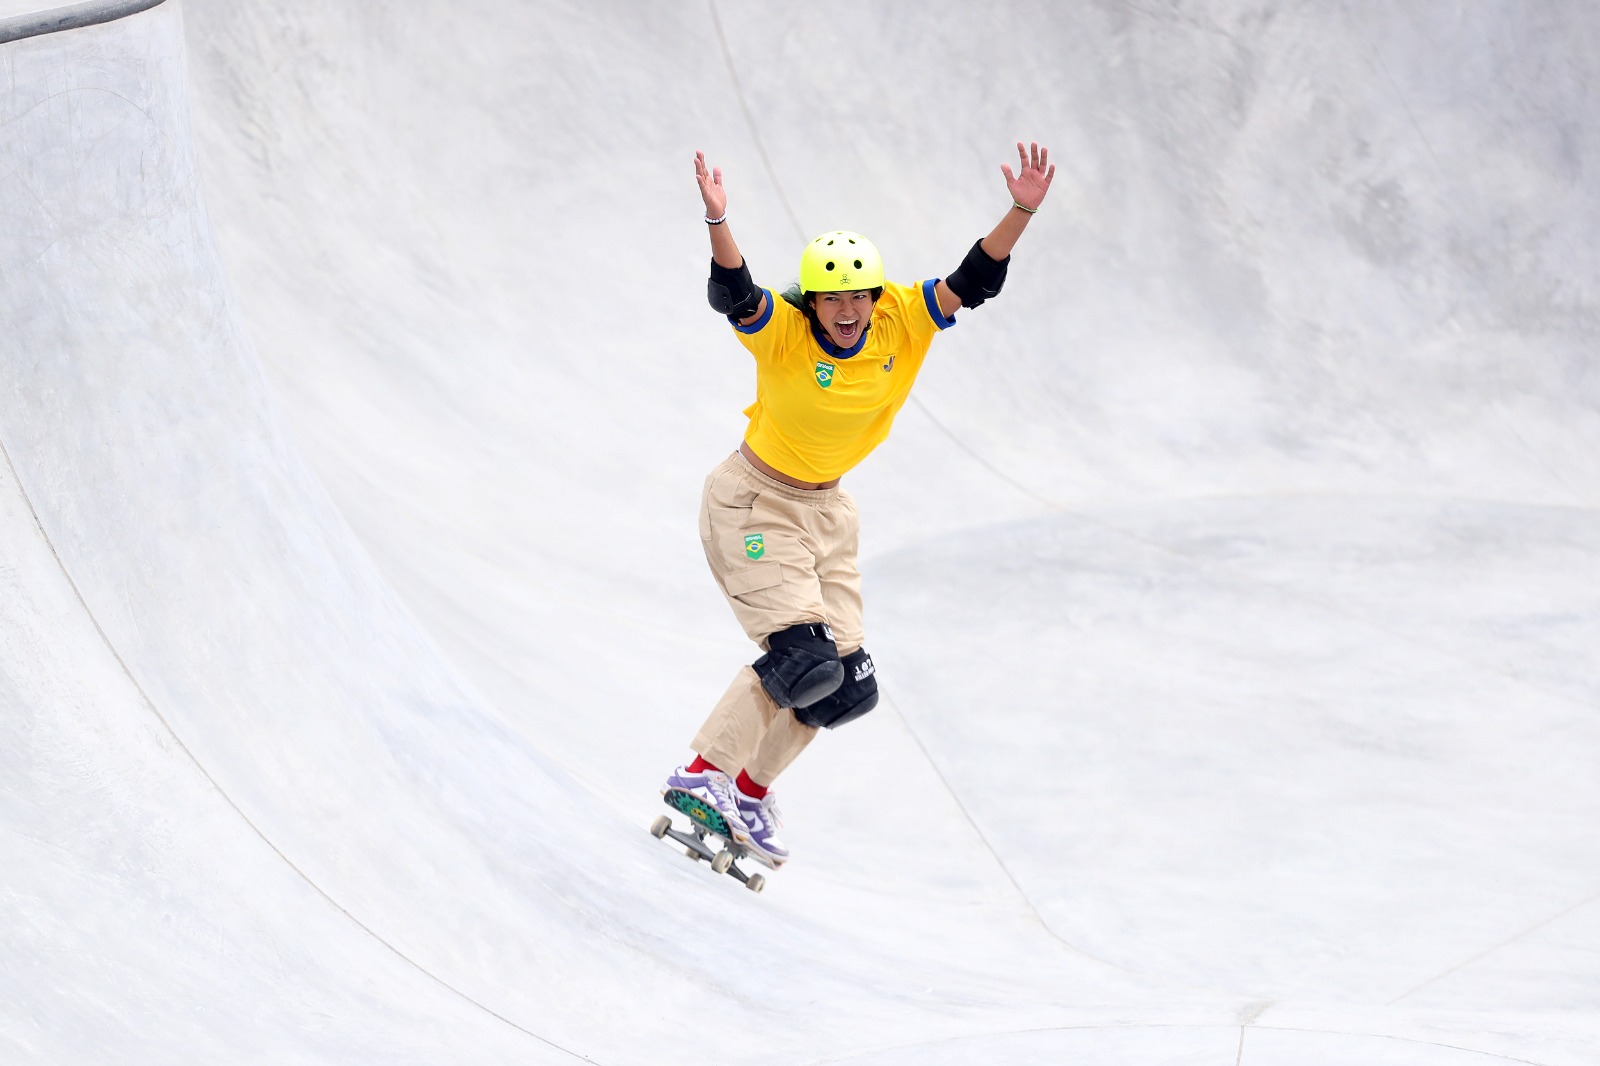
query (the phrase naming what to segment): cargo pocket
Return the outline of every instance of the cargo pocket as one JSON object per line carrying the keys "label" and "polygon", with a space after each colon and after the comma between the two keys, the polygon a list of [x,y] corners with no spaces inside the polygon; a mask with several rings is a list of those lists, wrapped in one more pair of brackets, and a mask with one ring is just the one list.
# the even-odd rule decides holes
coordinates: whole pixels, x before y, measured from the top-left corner
{"label": "cargo pocket", "polygon": [[775,562],[726,576],[724,583],[728,595],[754,606],[763,607],[769,606],[773,595],[770,591],[781,585],[782,581],[781,567]]}

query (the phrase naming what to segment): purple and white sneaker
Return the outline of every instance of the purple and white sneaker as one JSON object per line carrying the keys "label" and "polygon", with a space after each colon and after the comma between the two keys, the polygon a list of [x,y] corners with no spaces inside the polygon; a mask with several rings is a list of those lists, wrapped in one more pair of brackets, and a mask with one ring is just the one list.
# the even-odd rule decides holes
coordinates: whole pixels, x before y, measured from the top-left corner
{"label": "purple and white sneaker", "polygon": [[695,821],[728,840],[744,845],[750,843],[750,833],[735,798],[736,786],[727,774],[714,770],[692,773],[681,765],[668,778],[661,792],[668,803]]}
{"label": "purple and white sneaker", "polygon": [[764,798],[757,800],[734,787],[739,815],[747,828],[749,838],[746,844],[753,858],[774,869],[784,864],[789,858],[789,850],[776,833],[783,823],[773,795],[769,792]]}

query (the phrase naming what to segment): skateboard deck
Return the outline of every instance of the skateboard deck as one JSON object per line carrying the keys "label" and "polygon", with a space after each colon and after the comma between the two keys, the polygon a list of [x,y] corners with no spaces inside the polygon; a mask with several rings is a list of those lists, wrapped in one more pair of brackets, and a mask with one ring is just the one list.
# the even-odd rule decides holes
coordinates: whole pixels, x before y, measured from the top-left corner
{"label": "skateboard deck", "polygon": [[684,845],[689,859],[708,862],[715,873],[731,875],[753,892],[761,892],[765,886],[765,877],[759,873],[747,873],[738,866],[739,859],[754,858],[746,847],[733,839],[726,821],[719,812],[689,793],[678,789],[668,789],[663,792],[663,801],[674,810],[684,814],[689,820],[688,831],[676,829],[670,815],[661,815],[651,826],[651,834],[659,839],[670,838]]}

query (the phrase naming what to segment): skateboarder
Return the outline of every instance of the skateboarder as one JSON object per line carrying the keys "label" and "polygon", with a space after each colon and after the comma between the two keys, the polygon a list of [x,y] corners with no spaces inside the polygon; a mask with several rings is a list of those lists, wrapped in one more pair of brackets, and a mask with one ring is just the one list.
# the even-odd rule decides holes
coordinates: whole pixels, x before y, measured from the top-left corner
{"label": "skateboarder", "polygon": [[740,671],[690,744],[697,757],[671,774],[662,791],[685,791],[722,814],[734,839],[765,864],[776,868],[789,858],[771,786],[821,728],[836,728],[870,711],[878,700],[874,663],[864,646],[855,503],[839,479],[887,437],[893,418],[905,401],[935,335],[954,324],[958,308],[975,308],[1001,291],[1013,247],[1044,199],[1055,172],[1046,148],[1018,144],[1020,168],[1001,167],[1012,202],[1002,218],[947,277],[909,285],[887,281],[879,251],[862,235],[839,230],[821,235],[802,251],[798,283],[779,295],[756,285],[730,231],[722,174],[697,153],[695,163],[712,249],[708,295],[712,307],[725,316],[756,363],[756,392],[743,442],[705,481],[699,519],[700,537],[712,572],[742,627],[763,653]]}

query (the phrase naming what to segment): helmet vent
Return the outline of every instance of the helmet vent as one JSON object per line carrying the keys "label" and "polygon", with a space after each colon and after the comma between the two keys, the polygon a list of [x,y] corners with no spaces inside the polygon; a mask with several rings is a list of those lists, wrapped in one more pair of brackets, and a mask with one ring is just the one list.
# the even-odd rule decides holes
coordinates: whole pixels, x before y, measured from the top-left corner
{"label": "helmet vent", "polygon": [[863,264],[860,259],[856,259],[854,262],[855,269],[859,270],[863,268]]}
{"label": "helmet vent", "polygon": [[830,272],[836,269],[836,264],[832,261],[828,261],[825,265],[824,269]]}

